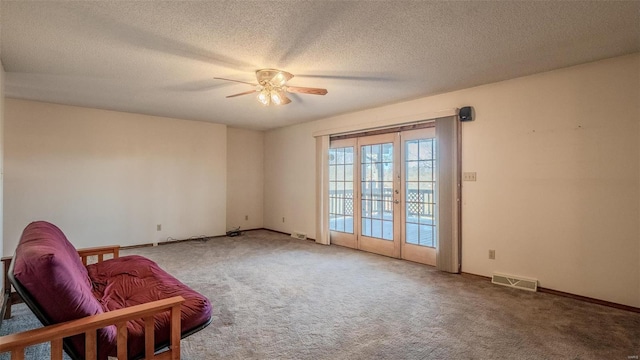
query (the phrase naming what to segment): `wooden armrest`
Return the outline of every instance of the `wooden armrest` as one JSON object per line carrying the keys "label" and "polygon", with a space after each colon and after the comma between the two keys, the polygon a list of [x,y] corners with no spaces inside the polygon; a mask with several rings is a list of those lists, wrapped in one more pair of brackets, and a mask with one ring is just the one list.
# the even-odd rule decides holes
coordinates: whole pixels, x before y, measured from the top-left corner
{"label": "wooden armrest", "polygon": [[1,257],[0,262],[1,260],[3,264],[4,277],[3,284],[3,290],[2,288],[3,296],[2,307],[0,311],[0,317],[3,319],[7,319],[11,318],[11,308],[13,304],[22,303],[22,300],[16,291],[12,291],[12,286],[9,280],[8,274],[9,270],[12,260],[12,256]]}
{"label": "wooden armrest", "polygon": [[8,271],[12,261],[12,256],[5,256],[7,257],[2,257],[0,260],[3,264],[4,277],[3,288],[3,293],[11,292],[11,286],[9,282],[8,275]]}
{"label": "wooden armrest", "polygon": [[12,359],[22,359],[26,347],[45,342],[51,342],[51,359],[62,359],[62,342],[63,338],[85,333],[86,347],[86,359],[96,359],[97,353],[97,338],[96,333],[97,329],[116,324],[117,328],[117,347],[118,359],[127,359],[127,331],[126,322],[142,318],[145,322],[145,355],[147,359],[154,358],[153,353],[155,348],[154,339],[154,323],[153,315],[167,310],[171,310],[170,347],[167,354],[156,358],[180,359],[181,315],[180,308],[185,299],[181,296],[174,297],[112,311],[45,327],[0,337],[0,353],[11,351]]}
{"label": "wooden armrest", "polygon": [[87,258],[90,256],[98,256],[98,262],[102,262],[105,254],[113,254],[113,258],[119,258],[119,253],[120,245],[113,245],[111,246],[93,247],[89,248],[79,249],[77,251],[82,260],[83,263],[86,267],[87,263]]}

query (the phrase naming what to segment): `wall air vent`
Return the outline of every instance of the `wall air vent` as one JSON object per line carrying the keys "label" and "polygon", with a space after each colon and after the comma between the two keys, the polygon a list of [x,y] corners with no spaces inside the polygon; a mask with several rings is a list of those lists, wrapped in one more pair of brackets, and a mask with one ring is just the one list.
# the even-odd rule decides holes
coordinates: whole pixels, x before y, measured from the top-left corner
{"label": "wall air vent", "polygon": [[291,237],[296,238],[302,240],[306,240],[307,238],[307,236],[305,235],[307,234],[295,231],[291,234]]}
{"label": "wall air vent", "polygon": [[537,287],[538,281],[534,279],[519,277],[509,275],[494,273],[492,277],[492,283],[496,284],[510,287],[517,288],[529,291],[537,291]]}

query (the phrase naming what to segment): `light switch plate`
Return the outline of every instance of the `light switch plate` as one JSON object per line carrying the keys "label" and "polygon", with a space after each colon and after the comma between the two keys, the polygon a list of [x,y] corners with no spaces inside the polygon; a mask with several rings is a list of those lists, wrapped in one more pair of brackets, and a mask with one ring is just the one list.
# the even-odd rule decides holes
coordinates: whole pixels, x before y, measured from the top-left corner
{"label": "light switch plate", "polygon": [[476,172],[464,172],[463,175],[463,181],[476,181]]}

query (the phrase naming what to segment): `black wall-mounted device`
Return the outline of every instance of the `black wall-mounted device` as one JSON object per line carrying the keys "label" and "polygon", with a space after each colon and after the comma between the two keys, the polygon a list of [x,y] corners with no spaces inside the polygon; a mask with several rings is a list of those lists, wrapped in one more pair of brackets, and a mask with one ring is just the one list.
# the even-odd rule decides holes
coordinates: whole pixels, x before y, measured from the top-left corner
{"label": "black wall-mounted device", "polygon": [[474,119],[473,110],[473,108],[469,106],[466,106],[459,109],[459,116],[460,120],[464,122],[471,121]]}

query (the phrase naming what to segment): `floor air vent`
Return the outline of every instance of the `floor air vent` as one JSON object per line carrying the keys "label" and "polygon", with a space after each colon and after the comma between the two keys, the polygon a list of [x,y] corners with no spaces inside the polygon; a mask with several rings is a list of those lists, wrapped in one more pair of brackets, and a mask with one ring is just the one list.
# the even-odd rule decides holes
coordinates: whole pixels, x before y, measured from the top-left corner
{"label": "floor air vent", "polygon": [[307,234],[295,231],[290,236],[298,239],[305,240],[307,239],[307,236],[305,235]]}
{"label": "floor air vent", "polygon": [[517,288],[529,291],[537,291],[537,280],[533,279],[518,277],[507,275],[502,274],[494,273],[492,277],[492,283],[505,286]]}

